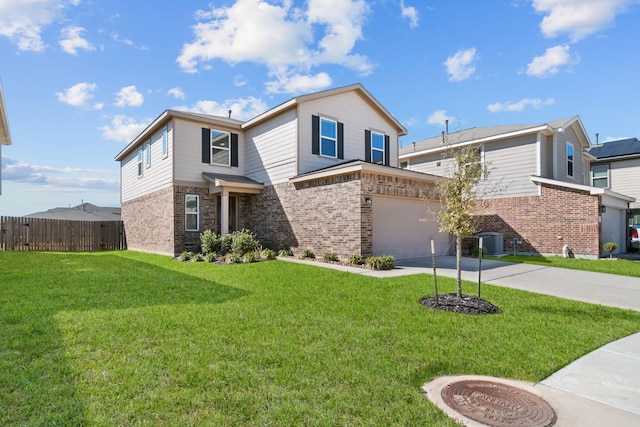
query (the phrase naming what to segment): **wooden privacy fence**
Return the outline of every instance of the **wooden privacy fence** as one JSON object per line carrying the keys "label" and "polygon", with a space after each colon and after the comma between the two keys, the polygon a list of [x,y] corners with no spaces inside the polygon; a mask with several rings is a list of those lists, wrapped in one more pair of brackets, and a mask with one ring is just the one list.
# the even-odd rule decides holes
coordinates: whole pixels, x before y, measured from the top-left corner
{"label": "wooden privacy fence", "polygon": [[122,221],[85,221],[63,220],[17,217],[4,217],[0,218],[0,249],[8,251],[48,251],[71,252],[90,252],[127,249],[123,225]]}

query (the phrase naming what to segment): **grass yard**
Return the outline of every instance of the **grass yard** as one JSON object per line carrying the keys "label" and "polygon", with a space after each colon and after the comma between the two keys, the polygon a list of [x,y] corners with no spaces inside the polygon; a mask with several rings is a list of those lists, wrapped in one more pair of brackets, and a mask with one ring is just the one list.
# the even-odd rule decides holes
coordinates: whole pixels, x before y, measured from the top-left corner
{"label": "grass yard", "polygon": [[559,256],[553,256],[545,257],[543,256],[511,255],[500,257],[485,257],[492,259],[509,262],[543,265],[550,267],[555,267],[572,269],[629,276],[634,277],[640,277],[640,261],[636,261],[623,259],[606,259],[608,258],[594,259],[566,258]]}
{"label": "grass yard", "polygon": [[[417,300],[433,292],[431,275],[378,279],[306,265],[277,261],[240,265],[221,265],[176,262],[167,257],[125,251],[93,254],[24,253],[0,252],[0,425],[110,426],[114,425],[185,426],[192,425],[237,426],[303,425],[312,426],[451,426],[456,425],[423,396],[419,387],[425,382],[440,375],[475,374],[538,381],[590,351],[616,339],[640,331],[640,313],[570,301],[486,285],[482,296],[504,310],[499,315],[469,316],[425,309]],[[454,281],[439,277],[438,284],[443,293],[454,291]],[[472,293],[476,285],[468,282],[466,292]]]}

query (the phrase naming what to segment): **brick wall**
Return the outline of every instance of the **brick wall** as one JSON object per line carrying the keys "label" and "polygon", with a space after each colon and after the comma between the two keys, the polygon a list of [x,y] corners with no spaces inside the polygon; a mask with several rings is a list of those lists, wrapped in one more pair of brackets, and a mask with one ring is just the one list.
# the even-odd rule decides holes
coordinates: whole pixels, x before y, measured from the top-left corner
{"label": "brick wall", "polygon": [[174,254],[174,249],[173,245],[174,235],[173,212],[173,188],[167,188],[126,202],[122,204],[121,214],[124,225],[128,249],[167,254]]}
{"label": "brick wall", "polygon": [[[208,195],[208,187],[184,186],[174,186],[174,192],[173,203],[174,209],[173,214],[175,218],[174,253],[176,255],[186,250],[197,252],[200,250],[200,234],[205,230],[209,229],[217,233],[221,232],[218,222],[218,194]],[[185,195],[196,195],[200,196],[200,231],[185,231]]]}
{"label": "brick wall", "polygon": [[561,255],[563,246],[567,244],[574,255],[581,257],[600,257],[600,225],[598,221],[600,202],[600,197],[586,192],[542,183],[540,196],[496,199],[490,200],[478,209],[479,219],[478,231],[492,231],[504,233],[504,250],[510,253],[513,249],[512,239],[521,239],[523,243],[515,245],[518,252]]}

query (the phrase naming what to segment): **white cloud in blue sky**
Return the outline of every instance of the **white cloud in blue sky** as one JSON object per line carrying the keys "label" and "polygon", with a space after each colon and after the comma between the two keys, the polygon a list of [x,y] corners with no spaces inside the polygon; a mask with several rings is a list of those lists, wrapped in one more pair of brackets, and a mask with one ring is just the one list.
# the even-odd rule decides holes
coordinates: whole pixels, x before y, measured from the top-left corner
{"label": "white cloud in blue sky", "polygon": [[[426,2],[418,0],[245,0],[166,2],[159,7],[149,2],[102,2],[71,0],[0,0],[0,73],[14,145],[3,147],[3,193],[0,197],[0,214],[23,214],[86,201],[107,206],[120,203],[116,184],[120,171],[113,157],[167,108],[219,115],[245,120],[300,94],[360,82],[410,131],[401,143],[438,135],[448,119],[450,126],[482,126],[517,123],[537,123],[580,114],[588,133],[599,132],[602,140],[619,135],[640,135],[636,102],[640,95],[638,80],[640,38],[636,36],[640,13],[639,0],[522,0],[485,5],[481,2]],[[23,194],[37,190],[43,197],[24,199]]]}

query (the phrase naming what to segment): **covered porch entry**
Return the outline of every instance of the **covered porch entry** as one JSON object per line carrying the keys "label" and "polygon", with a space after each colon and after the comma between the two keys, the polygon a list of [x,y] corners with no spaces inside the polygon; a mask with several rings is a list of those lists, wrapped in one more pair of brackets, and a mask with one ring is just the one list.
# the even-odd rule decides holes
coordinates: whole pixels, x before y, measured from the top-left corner
{"label": "covered porch entry", "polygon": [[216,174],[204,172],[202,174],[204,178],[209,184],[209,194],[213,195],[218,194],[217,212],[218,222],[220,226],[219,233],[223,235],[236,230],[240,213],[240,209],[239,196],[245,194],[258,194],[262,192],[264,185],[248,178],[241,176],[221,174]]}

